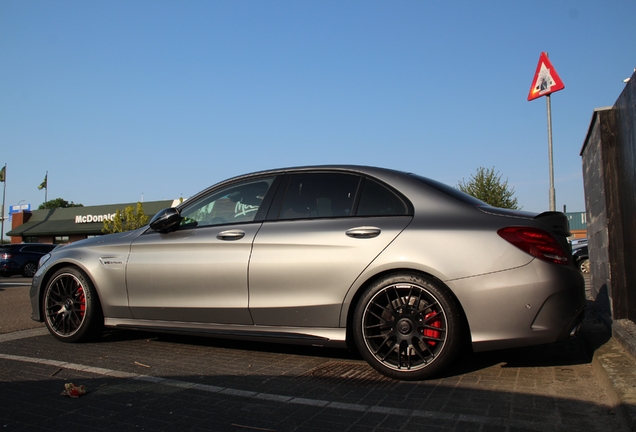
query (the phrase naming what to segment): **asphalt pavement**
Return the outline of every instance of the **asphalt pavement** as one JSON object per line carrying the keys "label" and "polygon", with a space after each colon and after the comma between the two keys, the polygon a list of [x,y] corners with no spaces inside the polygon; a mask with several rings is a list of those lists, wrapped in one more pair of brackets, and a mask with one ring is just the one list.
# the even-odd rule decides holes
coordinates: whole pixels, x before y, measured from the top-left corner
{"label": "asphalt pavement", "polygon": [[[31,322],[28,288],[20,278],[0,279],[0,428],[4,431],[110,430],[205,431],[612,431],[633,431],[631,412],[636,405],[630,398],[636,387],[634,360],[617,337],[611,337],[602,319],[597,318],[594,303],[589,302],[583,335],[562,342],[542,346],[475,354],[466,353],[439,378],[420,382],[399,382],[383,377],[370,368],[356,353],[343,350],[277,345],[147,333],[107,331],[98,342],[66,345],[50,337],[41,323]],[[61,394],[68,383],[86,387],[86,394],[74,399]]]}
{"label": "asphalt pavement", "polygon": [[17,331],[41,327],[44,325],[30,320],[30,304],[28,292],[31,282],[31,278],[13,277],[0,277],[0,334]]}

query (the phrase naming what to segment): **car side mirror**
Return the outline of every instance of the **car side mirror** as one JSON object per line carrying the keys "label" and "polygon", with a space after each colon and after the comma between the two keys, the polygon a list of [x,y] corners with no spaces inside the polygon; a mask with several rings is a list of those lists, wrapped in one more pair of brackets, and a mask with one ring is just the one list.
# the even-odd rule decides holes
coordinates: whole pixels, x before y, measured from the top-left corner
{"label": "car side mirror", "polygon": [[167,208],[158,212],[151,220],[149,224],[150,228],[158,232],[163,233],[167,233],[175,230],[181,221],[181,217],[178,210],[173,207],[171,208]]}

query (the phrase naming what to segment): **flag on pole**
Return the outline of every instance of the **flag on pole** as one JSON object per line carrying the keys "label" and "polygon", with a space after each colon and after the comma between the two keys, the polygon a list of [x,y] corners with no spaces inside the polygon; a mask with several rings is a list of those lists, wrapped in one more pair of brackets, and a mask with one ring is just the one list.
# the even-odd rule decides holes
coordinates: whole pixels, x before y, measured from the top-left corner
{"label": "flag on pole", "polygon": [[0,182],[5,182],[6,180],[6,164],[0,171]]}
{"label": "flag on pole", "polygon": [[47,189],[47,180],[48,174],[47,172],[43,181],[38,187],[39,190],[46,189]]}

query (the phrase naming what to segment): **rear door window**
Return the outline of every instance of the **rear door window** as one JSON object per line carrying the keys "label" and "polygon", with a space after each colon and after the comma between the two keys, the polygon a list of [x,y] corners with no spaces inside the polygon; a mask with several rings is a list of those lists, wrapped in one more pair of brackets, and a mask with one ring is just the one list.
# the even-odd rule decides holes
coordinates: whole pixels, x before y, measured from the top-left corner
{"label": "rear door window", "polygon": [[357,175],[338,173],[301,173],[292,175],[283,200],[278,218],[283,220],[321,218],[334,218],[347,217],[353,214],[355,199],[361,179]]}

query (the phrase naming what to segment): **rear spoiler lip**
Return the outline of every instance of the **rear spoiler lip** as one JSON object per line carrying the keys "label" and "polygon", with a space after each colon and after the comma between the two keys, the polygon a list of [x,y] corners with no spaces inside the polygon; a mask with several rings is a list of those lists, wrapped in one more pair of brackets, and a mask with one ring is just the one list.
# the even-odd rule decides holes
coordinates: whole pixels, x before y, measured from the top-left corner
{"label": "rear spoiler lip", "polygon": [[549,227],[551,231],[558,235],[561,235],[567,237],[571,236],[571,233],[569,225],[569,221],[567,217],[564,213],[555,211],[547,211],[535,216],[534,220],[543,224]]}
{"label": "rear spoiler lip", "polygon": [[493,207],[488,205],[481,205],[476,207],[484,213],[521,219],[532,220],[542,224],[551,232],[557,235],[568,237],[571,236],[568,217],[564,213],[556,211],[547,211],[539,214],[530,212]]}

